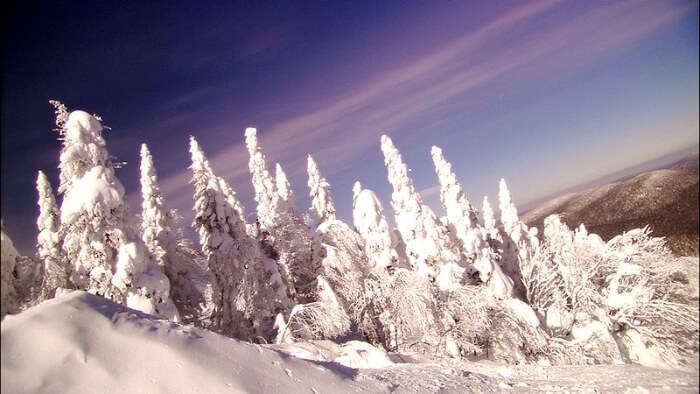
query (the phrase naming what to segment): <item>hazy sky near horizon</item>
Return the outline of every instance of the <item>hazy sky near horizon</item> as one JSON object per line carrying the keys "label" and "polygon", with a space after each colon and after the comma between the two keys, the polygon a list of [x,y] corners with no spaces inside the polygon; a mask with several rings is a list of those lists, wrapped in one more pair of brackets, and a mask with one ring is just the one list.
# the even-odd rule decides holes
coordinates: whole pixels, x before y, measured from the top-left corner
{"label": "hazy sky near horizon", "polygon": [[112,129],[105,134],[109,151],[127,165],[116,173],[126,187],[133,214],[139,212],[138,157],[140,142],[149,144],[168,204],[181,212],[184,226],[190,225],[192,204],[187,136],[197,136],[215,171],[229,181],[251,216],[255,210],[243,136],[245,127],[256,126],[271,169],[279,161],[290,177],[300,210],[309,208],[305,156],[312,153],[331,185],[340,217],[351,218],[351,185],[357,180],[378,193],[388,213],[391,191],[379,146],[380,134],[390,135],[411,169],[416,188],[438,210],[437,182],[429,152],[433,144],[442,147],[472,202],[479,203],[485,194],[495,198],[499,178],[505,178],[518,205],[635,164],[698,144],[698,1],[548,1],[528,2],[499,1],[273,2],[82,2],[4,5],[3,15],[2,80],[2,215],[5,227],[22,252],[27,253],[36,233],[36,170],[44,170],[56,188],[59,149],[48,99],[60,99],[70,108],[99,114]]}

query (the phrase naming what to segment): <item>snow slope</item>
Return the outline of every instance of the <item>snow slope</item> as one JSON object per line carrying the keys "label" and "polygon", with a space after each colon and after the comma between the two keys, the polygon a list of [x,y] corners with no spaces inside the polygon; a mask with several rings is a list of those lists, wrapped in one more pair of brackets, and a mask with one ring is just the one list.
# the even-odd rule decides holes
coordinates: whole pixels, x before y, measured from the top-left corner
{"label": "snow slope", "polygon": [[338,388],[342,391],[381,391],[385,389],[380,383],[369,381],[361,382],[354,380],[355,370],[334,364],[330,369],[327,364],[305,361],[262,346],[235,340],[202,330],[180,325],[116,305],[96,296],[77,291],[44,303],[17,316],[8,316],[2,323],[2,393],[42,392],[52,393],[67,392],[199,392],[203,393],[236,392],[300,392],[325,391],[329,388]]}
{"label": "snow slope", "polygon": [[[698,392],[697,364],[692,371],[651,369],[637,365],[604,365],[581,367],[506,366],[488,362],[457,362],[440,365],[405,355],[386,355],[364,343],[354,342],[342,345],[327,341],[264,346],[239,341],[206,331],[170,322],[123,307],[84,292],[76,291],[43,303],[17,315],[9,315],[2,322],[1,393],[55,393],[60,392],[141,393],[306,392],[520,392],[566,391],[645,392]],[[384,366],[376,369],[357,369],[344,366],[340,362],[359,367]]]}

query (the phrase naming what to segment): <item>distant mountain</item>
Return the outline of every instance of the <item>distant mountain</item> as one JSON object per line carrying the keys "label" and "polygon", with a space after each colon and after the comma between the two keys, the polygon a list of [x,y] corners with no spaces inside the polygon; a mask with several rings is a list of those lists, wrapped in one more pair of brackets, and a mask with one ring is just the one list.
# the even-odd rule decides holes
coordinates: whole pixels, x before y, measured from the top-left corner
{"label": "distant mountain", "polygon": [[669,167],[671,169],[688,171],[697,173],[699,172],[700,156],[697,152],[685,158],[680,160]]}
{"label": "distant mountain", "polygon": [[645,172],[630,178],[580,192],[563,195],[542,204],[523,215],[522,220],[530,226],[537,226],[541,233],[544,218],[555,213],[561,215],[563,220],[571,227],[584,223],[588,231],[599,234],[605,241],[629,229],[650,225],[654,236],[665,237],[674,254],[698,256],[698,196],[698,157],[696,153],[673,164],[667,169]]}

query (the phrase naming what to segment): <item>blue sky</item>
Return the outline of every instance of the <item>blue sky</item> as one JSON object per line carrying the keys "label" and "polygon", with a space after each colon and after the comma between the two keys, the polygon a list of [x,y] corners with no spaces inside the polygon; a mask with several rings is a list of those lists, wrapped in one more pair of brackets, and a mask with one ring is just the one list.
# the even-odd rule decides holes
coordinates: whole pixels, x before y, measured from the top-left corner
{"label": "blue sky", "polygon": [[306,154],[312,154],[331,184],[341,218],[350,219],[352,185],[356,179],[377,192],[389,211],[390,189],[378,144],[381,133],[393,137],[426,200],[437,209],[436,181],[429,153],[432,144],[442,147],[472,201],[495,197],[499,178],[505,178],[518,205],[642,162],[698,144],[698,2],[690,1],[584,2],[549,1],[321,2],[197,2],[140,4],[125,2],[20,4],[3,11],[2,96],[2,217],[10,235],[25,253],[32,246],[36,213],[35,171],[43,169],[56,187],[58,151],[48,99],[60,99],[70,107],[99,114],[112,129],[106,136],[110,153],[129,164],[116,174],[126,186],[132,211],[138,212],[138,152],[141,141],[149,144],[169,205],[179,209],[186,227],[191,222],[191,189],[188,170],[187,135],[196,135],[217,173],[231,182],[250,214],[255,210],[242,135],[246,126],[256,126],[271,167],[279,161],[290,176],[301,210],[308,207],[305,167]]}

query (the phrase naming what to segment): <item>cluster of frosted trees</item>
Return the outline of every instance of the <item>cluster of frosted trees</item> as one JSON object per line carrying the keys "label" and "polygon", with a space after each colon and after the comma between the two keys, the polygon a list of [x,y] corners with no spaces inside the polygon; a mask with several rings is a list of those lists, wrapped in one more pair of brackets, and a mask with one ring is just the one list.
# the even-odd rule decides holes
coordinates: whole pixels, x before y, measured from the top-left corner
{"label": "cluster of frosted trees", "polygon": [[141,149],[141,190],[144,197],[139,224],[129,224],[122,185],[114,174],[115,163],[105,148],[100,119],[78,110],[70,113],[56,102],[58,127],[63,143],[59,164],[62,205],[58,207],[51,186],[40,171],[37,181],[40,205],[38,251],[44,269],[41,298],[52,298],[59,289],[84,289],[130,307],[176,321],[195,324],[236,338],[265,343],[320,339],[342,340],[362,339],[391,351],[425,353],[436,357],[487,358],[506,361],[573,364],[628,362],[677,364],[698,351],[698,294],[689,289],[687,276],[660,239],[651,237],[646,230],[632,230],[606,243],[582,227],[571,232],[555,215],[546,220],[543,237],[520,221],[504,180],[500,182],[498,219],[485,197],[479,211],[468,199],[448,161],[437,146],[431,152],[439,182],[443,217],[429,209],[416,191],[400,153],[387,135],[380,139],[392,192],[391,206],[397,229],[390,229],[384,209],[376,194],[356,183],[353,189],[353,227],[337,219],[329,184],[312,157],[308,156],[308,183],[313,221],[297,208],[291,186],[279,163],[272,175],[254,128],[244,132],[257,208],[255,223],[247,223],[242,204],[226,181],[214,173],[195,137],[189,137],[195,218],[192,225],[199,235],[200,248],[180,236],[175,224],[175,214],[168,209],[159,188],[151,156],[145,144]]}

